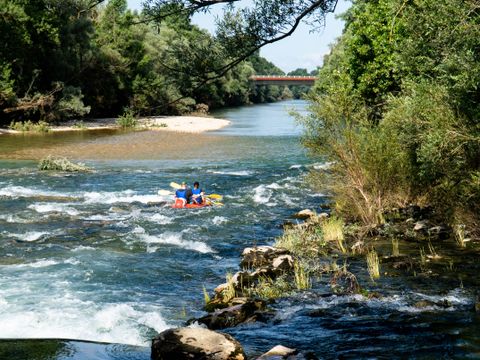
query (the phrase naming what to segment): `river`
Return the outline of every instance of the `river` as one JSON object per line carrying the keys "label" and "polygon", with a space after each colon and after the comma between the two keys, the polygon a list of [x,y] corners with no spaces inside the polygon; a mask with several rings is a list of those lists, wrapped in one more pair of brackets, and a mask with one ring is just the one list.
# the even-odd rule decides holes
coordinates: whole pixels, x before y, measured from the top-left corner
{"label": "river", "polygon": [[[206,134],[190,135],[159,132],[88,132],[39,136],[0,136],[0,339],[0,357],[39,359],[149,359],[149,341],[157,333],[170,327],[181,326],[187,319],[202,315],[203,287],[210,291],[225,280],[225,273],[238,271],[239,255],[244,247],[272,243],[281,232],[283,221],[303,208],[319,209],[328,197],[305,186],[304,179],[311,167],[323,167],[322,161],[310,159],[300,144],[301,130],[287,112],[292,106],[305,113],[307,104],[301,100],[221,110],[214,115],[232,120],[232,126]],[[324,298],[321,281],[315,290],[277,302],[274,322],[245,325],[228,331],[241,342],[250,356],[262,353],[279,343],[312,351],[324,358],[361,358],[396,352],[428,358],[429,354],[464,354],[479,347],[478,338],[469,336],[472,331],[478,332],[472,307],[472,296],[455,282],[431,294],[426,286],[411,291],[411,283],[390,282],[388,296],[382,300],[368,300],[360,296]],[[223,194],[225,206],[195,210],[176,210],[169,207],[170,197],[157,195],[158,189],[168,189],[171,181],[199,182],[207,192]],[[74,174],[38,172],[34,160],[49,153],[64,155],[81,160],[96,170],[92,173]],[[454,305],[446,310],[438,308],[423,311],[411,306],[411,299],[447,300]],[[20,341],[19,339],[71,339],[124,345],[102,345],[79,341]]]}

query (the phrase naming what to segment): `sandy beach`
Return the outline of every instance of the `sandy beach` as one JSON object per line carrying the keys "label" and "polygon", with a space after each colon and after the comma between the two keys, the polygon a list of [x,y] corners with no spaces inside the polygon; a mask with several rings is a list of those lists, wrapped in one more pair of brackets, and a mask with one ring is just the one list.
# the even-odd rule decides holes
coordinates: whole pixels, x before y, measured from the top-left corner
{"label": "sandy beach", "polygon": [[[190,133],[201,133],[220,129],[230,124],[230,121],[211,117],[189,116],[155,116],[151,117],[138,118],[138,128],[150,130]],[[93,121],[70,121],[60,126],[51,126],[50,131],[54,132],[92,130],[97,130],[116,129],[120,127],[116,124],[116,118],[106,118],[102,119],[97,119]],[[22,132],[8,129],[0,129],[0,134],[15,134]]]}

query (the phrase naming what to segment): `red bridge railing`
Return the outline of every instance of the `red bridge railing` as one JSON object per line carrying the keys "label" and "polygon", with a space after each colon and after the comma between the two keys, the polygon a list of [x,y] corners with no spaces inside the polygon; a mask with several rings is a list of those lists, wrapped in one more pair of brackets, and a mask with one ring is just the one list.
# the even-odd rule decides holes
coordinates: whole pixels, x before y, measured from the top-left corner
{"label": "red bridge railing", "polygon": [[254,75],[250,77],[250,81],[256,85],[279,85],[283,86],[292,85],[306,86],[310,86],[314,85],[316,78],[315,76],[292,76],[270,75]]}

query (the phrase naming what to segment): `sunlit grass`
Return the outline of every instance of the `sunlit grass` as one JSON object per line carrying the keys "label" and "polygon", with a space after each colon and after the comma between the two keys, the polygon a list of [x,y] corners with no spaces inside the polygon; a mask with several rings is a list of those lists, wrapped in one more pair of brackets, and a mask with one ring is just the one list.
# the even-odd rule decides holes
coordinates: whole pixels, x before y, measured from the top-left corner
{"label": "sunlit grass", "polygon": [[346,249],[344,245],[344,235],[343,228],[344,224],[342,219],[334,217],[330,217],[332,218],[327,219],[323,222],[321,226],[324,240],[328,242],[333,241],[337,243],[339,249],[342,253],[346,253]]}
{"label": "sunlit grass", "polygon": [[392,256],[396,257],[400,256],[399,247],[399,240],[397,239],[392,239]]}
{"label": "sunlit grass", "polygon": [[265,276],[259,278],[256,286],[252,288],[249,292],[251,296],[256,296],[265,299],[272,299],[284,297],[290,295],[293,289],[291,284],[286,277],[280,277],[273,279]]}
{"label": "sunlit grass", "polygon": [[210,303],[211,299],[205,286],[203,286],[203,293],[205,305],[208,305]]}
{"label": "sunlit grass", "polygon": [[465,248],[466,247],[466,243],[470,240],[466,238],[466,236],[465,225],[461,224],[454,226],[454,233],[455,239],[457,243],[461,248]]}
{"label": "sunlit grass", "polygon": [[310,289],[312,284],[311,285],[311,280],[308,272],[301,262],[297,261],[296,261],[294,265],[294,274],[295,284],[297,289],[300,290]]}
{"label": "sunlit grass", "polygon": [[367,269],[371,279],[374,281],[374,280],[379,278],[380,276],[380,267],[378,255],[375,250],[370,250],[372,251],[369,251],[366,257],[367,265]]}

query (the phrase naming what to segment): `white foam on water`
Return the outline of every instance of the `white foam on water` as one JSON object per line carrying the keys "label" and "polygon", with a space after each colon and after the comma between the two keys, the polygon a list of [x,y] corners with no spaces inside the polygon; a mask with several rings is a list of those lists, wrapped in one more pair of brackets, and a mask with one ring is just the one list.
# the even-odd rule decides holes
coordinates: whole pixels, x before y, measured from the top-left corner
{"label": "white foam on water", "polygon": [[0,189],[0,196],[10,197],[15,198],[24,197],[47,196],[65,196],[65,194],[57,192],[53,192],[51,191],[32,188],[25,187],[21,186],[7,186]]}
{"label": "white foam on water", "polygon": [[81,251],[85,251],[96,250],[94,247],[81,245],[77,247],[76,247],[71,250],[73,252]]}
{"label": "white foam on water", "polygon": [[15,214],[0,214],[0,220],[3,220],[7,222],[8,223],[15,223],[28,224],[33,223],[36,221],[33,219],[25,219]]}
{"label": "white foam on water", "polygon": [[218,225],[228,222],[228,219],[222,216],[216,216],[212,219],[212,223],[215,225]]}
{"label": "white foam on water", "polygon": [[241,171],[207,171],[214,174],[224,175],[241,176],[249,176],[254,174],[256,173],[254,171],[244,170]]}
{"label": "white foam on water", "polygon": [[130,203],[137,202],[146,204],[151,203],[165,202],[165,197],[154,194],[147,194],[143,195],[139,194],[132,190],[126,190],[119,192],[87,192],[83,194],[86,203],[91,204],[100,203],[104,204],[125,203]]}
{"label": "white foam on water", "polygon": [[276,190],[282,189],[282,186],[277,183],[273,183],[268,185],[267,184],[266,188]]}
{"label": "white foam on water", "polygon": [[290,169],[298,169],[302,167],[304,165],[295,164],[297,165],[294,165],[290,166]]}
{"label": "white foam on water", "polygon": [[52,260],[42,259],[37,261],[29,263],[20,264],[8,265],[0,265],[0,267],[7,267],[10,269],[17,268],[21,269],[22,268],[30,268],[28,267],[35,268],[42,268],[51,266],[59,264],[59,262]]}
{"label": "white foam on water", "polygon": [[16,234],[10,233],[5,235],[10,236],[11,236],[23,241],[27,241],[30,242],[38,240],[45,235],[46,235],[50,234],[47,232],[38,232],[32,231],[34,232],[29,232],[22,234]]}
{"label": "white foam on water", "polygon": [[182,238],[182,233],[167,232],[156,236],[150,235],[143,233],[139,233],[138,237],[140,240],[148,245],[147,252],[153,252],[159,249],[159,247],[151,246],[149,245],[161,244],[165,244],[177,246],[184,249],[196,251],[202,253],[215,253],[215,251],[203,242],[197,241],[186,240]]}
{"label": "white foam on water", "polygon": [[148,346],[151,340],[142,336],[142,328],[148,327],[160,332],[169,327],[161,316],[159,306],[139,306],[127,303],[97,305],[90,301],[82,301],[70,295],[54,299],[46,299],[32,309],[28,304],[19,305],[15,303],[10,304],[6,301],[0,301],[0,315],[2,319],[2,325],[0,329],[0,338],[61,338]]}
{"label": "white foam on water", "polygon": [[150,216],[149,216],[145,214],[144,218],[149,221],[151,221],[161,225],[164,225],[169,224],[173,222],[173,219],[161,214],[156,213]]}
{"label": "white foam on water", "polygon": [[268,204],[272,195],[272,191],[269,189],[264,185],[259,185],[258,187],[254,188],[254,193],[253,198],[254,202],[261,204]]}
{"label": "white foam on water", "polygon": [[71,216],[76,216],[80,214],[80,212],[74,208],[70,207],[66,204],[60,203],[35,203],[28,206],[28,208],[40,213],[45,213],[56,212],[63,213],[67,214]]}

